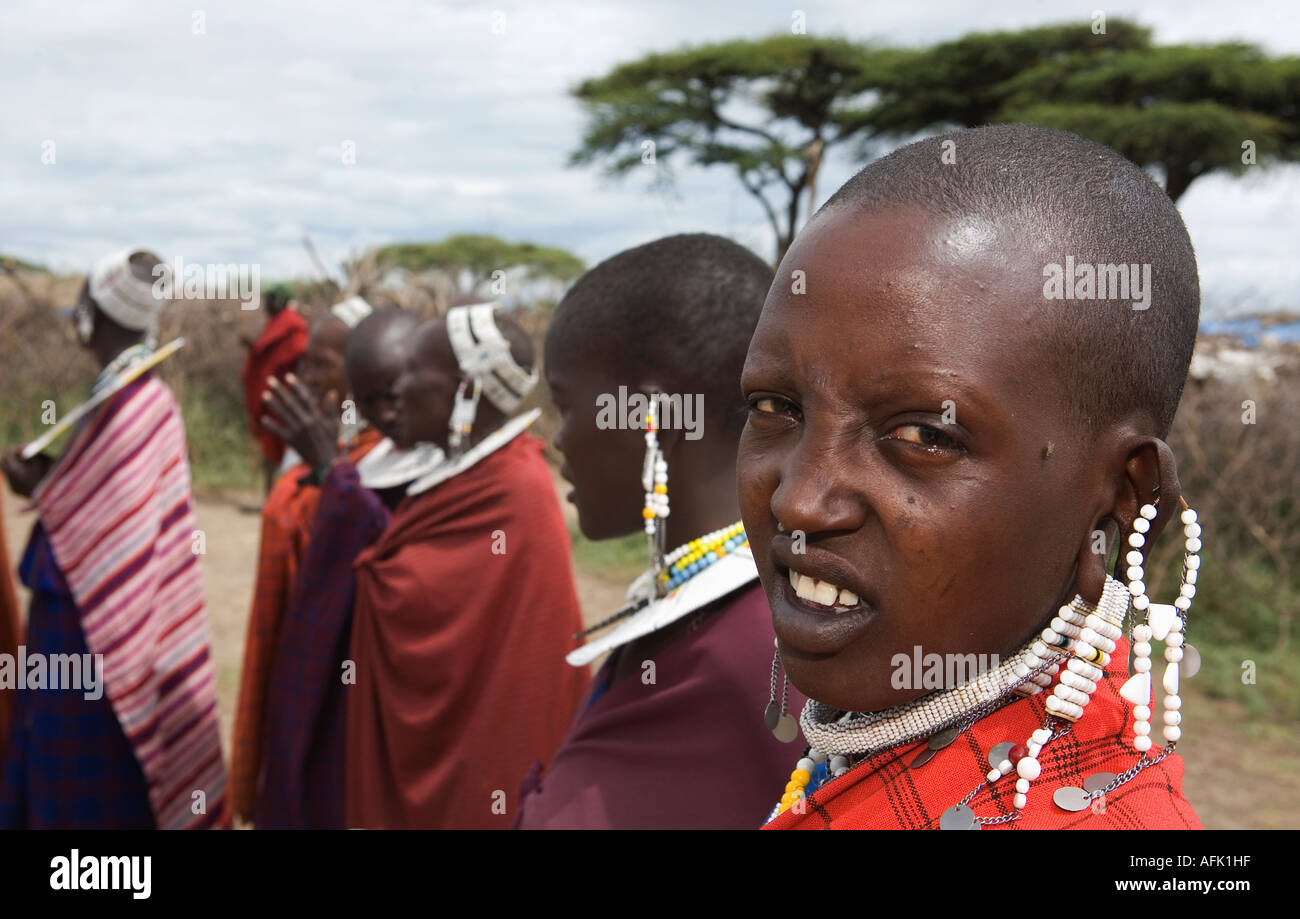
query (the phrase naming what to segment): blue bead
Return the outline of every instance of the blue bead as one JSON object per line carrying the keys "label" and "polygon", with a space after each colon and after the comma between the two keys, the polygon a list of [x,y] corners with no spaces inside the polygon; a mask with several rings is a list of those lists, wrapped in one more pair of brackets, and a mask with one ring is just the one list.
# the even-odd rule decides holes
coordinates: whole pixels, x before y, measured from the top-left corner
{"label": "blue bead", "polygon": [[717,561],[718,557],[714,551],[710,551],[706,556],[710,563]]}

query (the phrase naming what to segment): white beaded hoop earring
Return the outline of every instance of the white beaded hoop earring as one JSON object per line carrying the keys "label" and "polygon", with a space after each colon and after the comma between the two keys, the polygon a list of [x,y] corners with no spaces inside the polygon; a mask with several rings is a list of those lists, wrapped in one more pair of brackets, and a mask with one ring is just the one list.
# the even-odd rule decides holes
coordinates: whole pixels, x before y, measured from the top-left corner
{"label": "white beaded hoop earring", "polygon": [[1186,620],[1196,589],[1202,543],[1197,513],[1180,498],[1185,550],[1179,594],[1172,605],[1152,603],[1146,594],[1143,565],[1146,536],[1157,513],[1155,505],[1147,504],[1141,507],[1128,540],[1130,548],[1126,556],[1128,583],[1132,606],[1143,618],[1132,629],[1133,668],[1136,672],[1120,690],[1121,697],[1133,704],[1134,749],[1144,754],[1151,749],[1152,654],[1151,639],[1165,642],[1166,665],[1161,683],[1165,693],[1162,706],[1163,736],[1171,748],[1181,737],[1180,665],[1185,656]]}

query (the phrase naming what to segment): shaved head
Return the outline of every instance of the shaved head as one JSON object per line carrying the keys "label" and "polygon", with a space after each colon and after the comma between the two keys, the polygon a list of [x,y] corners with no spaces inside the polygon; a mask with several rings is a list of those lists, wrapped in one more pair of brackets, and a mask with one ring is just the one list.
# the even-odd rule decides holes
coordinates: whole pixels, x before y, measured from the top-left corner
{"label": "shaved head", "polygon": [[395,403],[394,386],[408,359],[420,321],[417,316],[397,306],[388,306],[376,310],[360,322],[348,337],[346,348],[346,372],[351,392],[361,416],[382,433],[404,448],[411,446],[403,440],[395,421]]}
{"label": "shaved head", "polygon": [[1135,411],[1148,416],[1153,433],[1163,438],[1170,428],[1185,381],[1199,323],[1200,291],[1194,249],[1175,204],[1145,172],[1111,149],[1069,133],[1049,128],[1014,124],[990,126],[928,138],[899,149],[863,168],[822,207],[817,216],[841,210],[865,214],[913,209],[945,218],[982,220],[1016,240],[1019,249],[1036,257],[1045,271],[1034,283],[1041,285],[1055,266],[1149,267],[1148,307],[1134,309],[1129,298],[1048,300],[1026,305],[1026,313],[1048,317],[1044,348],[1066,382],[1073,410],[1093,430]]}

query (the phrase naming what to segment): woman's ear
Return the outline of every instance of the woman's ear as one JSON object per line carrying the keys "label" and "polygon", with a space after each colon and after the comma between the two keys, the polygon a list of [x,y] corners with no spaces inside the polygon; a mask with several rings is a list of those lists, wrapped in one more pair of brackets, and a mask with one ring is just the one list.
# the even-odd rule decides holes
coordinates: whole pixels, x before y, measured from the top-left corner
{"label": "woman's ear", "polygon": [[[1126,463],[1127,487],[1116,508],[1116,518],[1121,526],[1122,538],[1126,540],[1143,505],[1153,504],[1157,512],[1145,537],[1145,543],[1141,550],[1145,561],[1150,555],[1152,547],[1170,521],[1178,518],[1180,514],[1181,485],[1178,479],[1175,458],[1167,443],[1157,438],[1147,438],[1131,450]],[[1117,572],[1125,569],[1127,564],[1123,557],[1130,548],[1125,541],[1116,566]]]}
{"label": "woman's ear", "polygon": [[1121,581],[1127,580],[1121,576],[1128,566],[1125,557],[1131,549],[1128,540],[1141,507],[1147,504],[1154,504],[1158,512],[1145,536],[1145,544],[1141,550],[1145,561],[1152,546],[1170,520],[1179,517],[1181,488],[1177,475],[1176,462],[1171,449],[1162,439],[1140,435],[1123,444],[1123,471],[1110,513],[1096,521],[1094,532],[1105,531],[1105,540],[1089,539],[1082,548],[1077,563],[1076,583],[1079,594],[1091,603],[1098,603],[1104,589],[1108,551],[1118,541],[1119,545],[1114,574]]}

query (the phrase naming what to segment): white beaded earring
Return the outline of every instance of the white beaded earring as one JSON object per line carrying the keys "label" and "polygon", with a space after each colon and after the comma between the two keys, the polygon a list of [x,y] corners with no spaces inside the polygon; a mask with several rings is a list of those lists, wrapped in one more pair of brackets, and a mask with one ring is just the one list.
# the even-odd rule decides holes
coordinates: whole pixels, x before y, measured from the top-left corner
{"label": "white beaded earring", "polygon": [[668,477],[668,466],[658,442],[655,410],[657,401],[652,394],[647,411],[645,440],[646,450],[643,464],[642,481],[645,492],[645,503],[643,509],[643,518],[648,543],[650,576],[655,588],[659,589],[659,575],[665,566],[664,555],[666,544],[666,519],[670,513],[667,485]]}
{"label": "white beaded earring", "polygon": [[[1181,738],[1181,699],[1179,694],[1182,663],[1191,651],[1193,661],[1200,660],[1193,647],[1185,644],[1186,618],[1195,593],[1202,545],[1201,528],[1197,521],[1197,513],[1180,498],[1185,550],[1179,594],[1172,605],[1150,603],[1143,580],[1144,547],[1151,524],[1157,513],[1155,505],[1148,504],[1141,507],[1128,541],[1131,548],[1126,555],[1128,584],[1134,610],[1145,614],[1143,621],[1135,625],[1132,632],[1133,666],[1135,673],[1120,690],[1121,697],[1133,704],[1134,749],[1144,754],[1151,749],[1152,653],[1151,640],[1164,641],[1166,665],[1161,684],[1165,692],[1162,709],[1163,737],[1171,747]],[[1188,668],[1188,677],[1196,671],[1194,664]]]}

